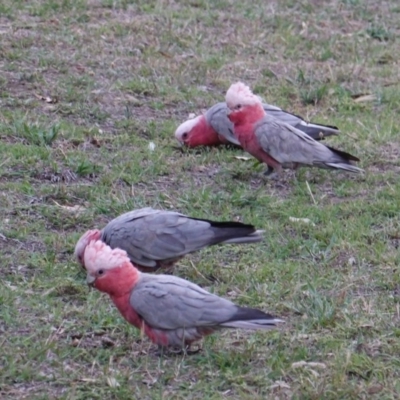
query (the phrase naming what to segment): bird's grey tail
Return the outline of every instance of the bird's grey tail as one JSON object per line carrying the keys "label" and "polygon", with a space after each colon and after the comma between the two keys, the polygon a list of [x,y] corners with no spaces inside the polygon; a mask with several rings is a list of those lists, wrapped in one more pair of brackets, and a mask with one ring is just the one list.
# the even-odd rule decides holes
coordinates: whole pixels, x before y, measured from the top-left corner
{"label": "bird's grey tail", "polygon": [[276,318],[272,319],[257,320],[239,321],[233,321],[221,324],[223,326],[231,328],[245,329],[256,330],[267,330],[276,328],[279,324],[284,323],[284,320],[278,319],[279,318]]}
{"label": "bird's grey tail", "polygon": [[231,238],[220,243],[229,244],[252,243],[256,243],[263,240],[263,236],[264,230],[258,230],[246,236],[241,237]]}
{"label": "bird's grey tail", "polygon": [[281,319],[257,309],[248,308],[244,307],[238,307],[237,312],[232,316],[230,320],[223,323],[221,325],[226,327],[235,328],[245,329],[260,330],[266,330],[274,328],[285,321]]}
{"label": "bird's grey tail", "polygon": [[213,233],[213,238],[209,241],[208,245],[222,244],[229,243],[233,244],[246,243],[253,243],[258,242],[262,240],[262,231],[258,230],[252,225],[234,221],[222,222],[213,221],[207,220],[201,220],[208,222],[211,226]]}
{"label": "bird's grey tail", "polygon": [[328,168],[339,169],[354,173],[363,173],[364,171],[364,170],[360,168],[350,164],[342,163],[325,163],[325,164]]}

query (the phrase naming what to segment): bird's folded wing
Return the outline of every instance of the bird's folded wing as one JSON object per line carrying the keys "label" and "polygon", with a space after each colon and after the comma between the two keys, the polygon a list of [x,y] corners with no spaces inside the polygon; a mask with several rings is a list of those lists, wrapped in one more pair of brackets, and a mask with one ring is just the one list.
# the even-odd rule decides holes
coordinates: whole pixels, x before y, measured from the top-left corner
{"label": "bird's folded wing", "polygon": [[196,250],[206,245],[213,236],[213,233],[208,222],[192,219],[181,214],[172,212],[159,211],[158,213],[153,213],[137,218],[128,218],[124,220],[114,220],[104,229],[102,239],[112,247],[119,247],[126,250],[131,260],[135,263],[142,265],[151,267],[156,265],[156,261],[178,258],[183,255]]}
{"label": "bird's folded wing", "polygon": [[259,143],[263,150],[275,159],[282,164],[295,162],[305,164],[312,164],[314,158],[325,151],[326,147],[313,139],[305,133],[293,127],[270,116],[266,116],[255,125],[255,135]]}
{"label": "bird's folded wing", "polygon": [[136,311],[151,327],[166,330],[172,330],[181,328],[202,327],[217,325],[229,320],[231,316],[235,314],[237,307],[228,300],[221,298],[202,289],[198,286],[180,278],[167,275],[152,275],[142,274],[130,297],[130,304]]}

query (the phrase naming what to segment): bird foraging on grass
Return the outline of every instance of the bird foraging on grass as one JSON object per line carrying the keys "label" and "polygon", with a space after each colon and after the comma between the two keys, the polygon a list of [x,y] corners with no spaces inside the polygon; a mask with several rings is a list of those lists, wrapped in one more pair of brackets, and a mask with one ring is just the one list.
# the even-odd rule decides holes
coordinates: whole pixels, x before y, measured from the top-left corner
{"label": "bird foraging on grass", "polygon": [[[227,115],[227,106],[225,102],[221,102],[216,104],[206,111],[204,115],[197,116],[182,123],[175,131],[175,136],[178,141],[185,146],[193,148],[199,146],[217,146],[223,144],[231,144],[241,146],[233,131],[234,127]],[[340,132],[337,127],[307,122],[300,117],[285,111],[276,106],[263,103],[262,106],[267,114],[276,118],[280,121],[284,122],[301,130],[311,137],[316,140],[320,140],[332,135],[338,135]]]}
{"label": "bird foraging on grass", "polygon": [[202,219],[192,218],[178,212],[158,210],[150,208],[143,208],[125,213],[109,222],[102,230],[88,230],[78,241],[75,248],[75,258],[85,267],[83,255],[88,243],[92,240],[101,240],[112,248],[119,248],[126,251],[131,261],[141,270],[147,272],[152,272],[160,268],[170,268],[180,259],[187,254],[201,249],[205,247],[220,244],[240,244],[260,242],[263,238],[261,230],[257,230],[253,225],[230,221],[226,222],[220,222]]}
{"label": "bird foraging on grass", "polygon": [[112,249],[100,240],[92,240],[86,246],[83,257],[84,262],[87,272],[87,283],[100,291],[107,293],[123,317],[131,324],[138,328],[154,343],[162,347],[170,346],[184,348],[203,337],[223,328],[232,328],[256,330],[266,330],[276,327],[282,320],[260,310],[239,306],[226,299],[210,293],[191,282],[171,275],[157,275],[142,273],[132,264],[126,252],[120,249]]}
{"label": "bird foraging on grass", "polygon": [[229,108],[228,117],[234,126],[234,133],[243,148],[261,162],[268,164],[268,175],[275,171],[279,173],[283,167],[294,168],[301,166],[312,166],[321,168],[343,170],[355,173],[364,172],[361,168],[351,165],[355,161],[360,161],[357,157],[340,150],[327,146],[313,139],[305,133],[288,124],[277,119],[265,112],[260,98],[252,93],[249,87],[239,82],[231,85],[226,94],[226,102]]}

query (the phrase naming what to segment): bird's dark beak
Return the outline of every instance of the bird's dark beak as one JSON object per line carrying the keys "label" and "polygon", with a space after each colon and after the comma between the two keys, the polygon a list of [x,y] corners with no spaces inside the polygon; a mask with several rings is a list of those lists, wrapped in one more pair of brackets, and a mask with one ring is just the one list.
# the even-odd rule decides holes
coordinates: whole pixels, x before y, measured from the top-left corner
{"label": "bird's dark beak", "polygon": [[89,286],[93,286],[96,280],[97,279],[89,274],[87,274],[86,281],[88,285]]}
{"label": "bird's dark beak", "polygon": [[183,152],[184,148],[184,143],[179,142],[179,145],[172,146],[170,147],[174,149],[175,150],[179,150],[177,151]]}

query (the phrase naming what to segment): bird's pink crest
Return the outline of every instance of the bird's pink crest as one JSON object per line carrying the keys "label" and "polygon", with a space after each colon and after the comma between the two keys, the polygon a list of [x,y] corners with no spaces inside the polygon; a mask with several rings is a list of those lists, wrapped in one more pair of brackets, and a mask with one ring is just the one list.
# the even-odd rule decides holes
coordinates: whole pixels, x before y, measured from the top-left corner
{"label": "bird's pink crest", "polygon": [[176,129],[175,133],[175,137],[180,143],[184,143],[188,136],[192,130],[199,122],[202,117],[202,115],[201,115],[191,119],[190,119],[184,122]]}
{"label": "bird's pink crest", "polygon": [[235,109],[239,105],[243,106],[245,105],[249,105],[262,104],[262,101],[260,97],[253,94],[251,90],[248,86],[241,82],[238,82],[231,85],[226,94],[225,99],[228,106],[231,110]]}
{"label": "bird's pink crest", "polygon": [[86,248],[84,255],[84,263],[86,268],[89,273],[94,273],[99,270],[110,270],[119,267],[121,267],[127,263],[130,263],[130,260],[127,255],[126,251],[118,248],[113,249],[103,242],[99,240],[95,241],[90,241]]}
{"label": "bird's pink crest", "polygon": [[93,230],[90,230],[85,233],[81,237],[78,241],[75,247],[74,255],[78,261],[80,263],[84,266],[83,258],[86,247],[89,243],[90,241],[99,239],[101,235],[101,231],[97,229]]}

